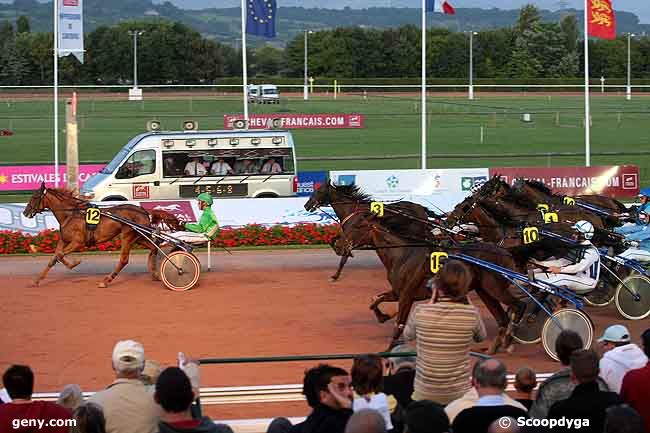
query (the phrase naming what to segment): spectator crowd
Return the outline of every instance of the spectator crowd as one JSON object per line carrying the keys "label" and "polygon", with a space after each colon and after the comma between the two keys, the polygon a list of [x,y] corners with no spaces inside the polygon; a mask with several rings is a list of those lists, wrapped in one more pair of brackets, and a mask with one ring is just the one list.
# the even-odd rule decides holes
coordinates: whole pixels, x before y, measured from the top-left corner
{"label": "spectator crowd", "polygon": [[[465,265],[450,260],[432,282],[432,301],[415,306],[405,329],[406,344],[395,347],[386,359],[371,354],[355,357],[349,372],[338,366],[320,364],[306,371],[303,380],[303,393],[311,411],[305,420],[294,425],[286,418],[276,418],[268,426],[267,433],[512,433],[524,432],[650,433],[650,328],[640,335],[640,347],[624,325],[610,325],[598,340],[597,350],[585,349],[581,336],[570,330],[564,330],[558,336],[555,349],[562,367],[540,384],[533,369],[525,367],[514,372],[514,391],[507,392],[507,365],[495,358],[480,358],[472,365],[469,352],[470,343],[485,338],[485,329],[477,310],[466,298],[470,275]],[[143,344],[128,339],[117,343],[111,356],[115,379],[107,387],[86,399],[77,385],[66,385],[56,403],[32,399],[35,377],[29,366],[13,365],[2,376],[4,389],[0,390],[0,433],[228,433],[232,428],[201,415],[197,402],[200,386],[199,362],[189,358],[178,367],[162,368],[157,362],[146,360]],[[33,424],[29,420],[42,420],[46,425]],[[74,419],[74,424],[60,422]]]}

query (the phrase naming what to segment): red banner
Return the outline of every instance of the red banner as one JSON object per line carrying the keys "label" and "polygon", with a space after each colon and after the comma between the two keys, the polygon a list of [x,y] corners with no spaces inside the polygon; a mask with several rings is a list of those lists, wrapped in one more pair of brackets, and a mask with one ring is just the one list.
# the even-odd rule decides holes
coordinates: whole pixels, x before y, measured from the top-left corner
{"label": "red banner", "polygon": [[509,184],[513,184],[516,179],[521,178],[540,181],[550,188],[556,193],[564,195],[599,194],[614,197],[636,197],[639,191],[639,167],[631,165],[618,166],[574,167],[536,167],[516,168],[506,167],[489,169],[490,176],[498,175]]}
{"label": "red banner", "polygon": [[588,0],[588,34],[591,36],[606,39],[616,39],[616,23],[612,0]]}
{"label": "red banner", "polygon": [[[273,128],[288,129],[352,129],[363,128],[365,117],[361,114],[253,114],[249,116],[249,129],[269,129]],[[243,115],[224,115],[224,129],[233,129],[233,121],[244,119]]]}

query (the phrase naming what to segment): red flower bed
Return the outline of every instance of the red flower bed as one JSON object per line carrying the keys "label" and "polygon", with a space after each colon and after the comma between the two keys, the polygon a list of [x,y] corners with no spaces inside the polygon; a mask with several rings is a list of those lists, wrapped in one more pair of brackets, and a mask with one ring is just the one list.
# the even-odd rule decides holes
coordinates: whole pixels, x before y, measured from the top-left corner
{"label": "red flower bed", "polygon": [[[213,245],[228,247],[247,246],[292,245],[307,245],[328,244],[338,233],[339,227],[335,224],[330,225],[302,224],[291,227],[280,226],[266,227],[259,225],[248,225],[237,229],[227,228],[222,229],[213,241]],[[0,254],[30,253],[53,253],[59,240],[59,234],[57,230],[46,230],[34,235],[20,232],[4,230],[0,232]],[[84,249],[88,251],[115,251],[120,249],[120,238],[100,244]]]}

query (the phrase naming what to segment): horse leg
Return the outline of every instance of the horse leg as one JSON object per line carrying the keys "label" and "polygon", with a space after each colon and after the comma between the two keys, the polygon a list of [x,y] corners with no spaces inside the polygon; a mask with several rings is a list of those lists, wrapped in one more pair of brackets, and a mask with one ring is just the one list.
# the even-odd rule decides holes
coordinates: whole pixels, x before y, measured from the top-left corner
{"label": "horse leg", "polygon": [[392,317],[389,315],[384,313],[380,310],[379,305],[384,302],[393,302],[398,300],[397,295],[391,290],[382,293],[372,298],[372,302],[373,301],[369,307],[375,314],[379,323],[384,323]]}
{"label": "horse leg", "polygon": [[508,317],[498,301],[487,293],[480,289],[477,289],[476,292],[479,296],[497,322],[499,328],[497,335],[488,349],[488,355],[494,355],[502,345],[508,324]]}
{"label": "horse leg", "polygon": [[135,232],[131,231],[130,235],[123,232],[121,239],[121,250],[119,260],[113,272],[104,278],[102,282],[98,284],[100,288],[106,288],[108,284],[112,282],[122,269],[128,264],[130,252],[132,245],[137,237],[137,233],[136,235]]}
{"label": "horse leg", "polygon": [[151,275],[153,281],[160,281],[159,271],[157,267],[157,255],[158,251],[155,246],[151,245],[147,263],[147,268]]}
{"label": "horse leg", "polygon": [[343,254],[341,258],[338,268],[336,272],[333,276],[330,277],[332,282],[333,282],[337,281],[340,276],[341,272],[347,261],[349,257],[352,257],[350,253],[350,255],[347,254]]}
{"label": "horse leg", "polygon": [[80,262],[80,260],[74,260],[73,262],[69,262],[63,257],[81,246],[80,242],[76,241],[66,244],[63,239],[59,239],[54,254],[47,265],[35,280],[33,281],[32,286],[38,286],[41,280],[45,278],[51,268],[59,261],[70,269],[76,267]]}
{"label": "horse leg", "polygon": [[415,299],[408,287],[400,293],[397,316],[395,327],[390,345],[387,351],[389,351],[398,344],[398,341],[402,334]]}

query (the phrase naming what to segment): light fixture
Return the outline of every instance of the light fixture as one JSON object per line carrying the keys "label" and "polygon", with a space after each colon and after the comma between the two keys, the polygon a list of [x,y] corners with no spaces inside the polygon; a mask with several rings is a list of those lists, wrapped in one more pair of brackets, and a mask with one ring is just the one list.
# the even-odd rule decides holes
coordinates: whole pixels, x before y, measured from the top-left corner
{"label": "light fixture", "polygon": [[194,131],[198,130],[198,122],[197,122],[193,120],[187,120],[183,122],[183,129],[186,131]]}
{"label": "light fixture", "polygon": [[230,141],[230,145],[238,145],[239,143],[239,139],[237,138],[231,138]]}
{"label": "light fixture", "polygon": [[208,145],[213,147],[217,145],[217,139],[213,138],[209,139],[208,140]]}
{"label": "light fixture", "polygon": [[161,125],[159,121],[155,120],[152,120],[147,122],[146,127],[148,131],[153,132],[159,131],[161,129]]}
{"label": "light fixture", "polygon": [[174,140],[163,140],[163,146],[167,148],[173,147],[174,145]]}
{"label": "light fixture", "polygon": [[252,138],[251,140],[251,144],[254,145],[259,145],[261,143],[261,139],[259,138]]}
{"label": "light fixture", "polygon": [[283,139],[283,137],[279,136],[272,138],[272,143],[276,145],[278,145],[282,143]]}
{"label": "light fixture", "polygon": [[187,139],[185,143],[187,147],[192,147],[196,145],[196,140],[194,139]]}
{"label": "light fixture", "polygon": [[233,121],[233,128],[236,129],[245,129],[246,125],[246,121],[242,119],[238,119]]}

